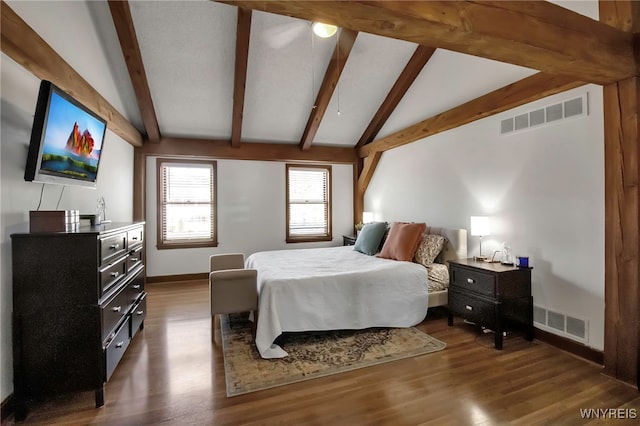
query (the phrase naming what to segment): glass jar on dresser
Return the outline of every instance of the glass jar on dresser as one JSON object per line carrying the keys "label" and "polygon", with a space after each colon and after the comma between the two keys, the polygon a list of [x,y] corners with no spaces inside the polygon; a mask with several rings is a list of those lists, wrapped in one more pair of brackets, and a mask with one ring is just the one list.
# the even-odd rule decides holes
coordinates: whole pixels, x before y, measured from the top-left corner
{"label": "glass jar on dresser", "polygon": [[95,407],[104,406],[104,384],[108,381],[136,333],[143,328],[146,310],[144,251],[144,222],[134,222],[84,226],[65,232],[24,233],[12,234],[14,396],[17,420],[26,416],[26,402],[30,399],[80,391],[95,391]]}

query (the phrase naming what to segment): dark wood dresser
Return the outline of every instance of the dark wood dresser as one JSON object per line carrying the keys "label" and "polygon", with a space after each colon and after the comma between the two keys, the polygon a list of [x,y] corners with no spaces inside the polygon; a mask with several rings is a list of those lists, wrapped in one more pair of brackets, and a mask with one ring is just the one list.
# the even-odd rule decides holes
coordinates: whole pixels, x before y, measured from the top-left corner
{"label": "dark wood dresser", "polygon": [[533,340],[533,299],[531,295],[531,269],[467,259],[465,260],[449,261],[450,281],[448,296],[448,322],[449,326],[453,325],[453,317],[458,316],[472,322],[490,329],[495,332],[495,349],[502,349],[503,339],[503,332],[515,328],[524,329],[527,340]]}
{"label": "dark wood dresser", "polygon": [[85,226],[69,232],[12,234],[14,395],[17,419],[26,416],[26,400],[77,391],[95,391],[96,408],[104,404],[104,385],[110,378],[132,339],[143,326],[146,312],[144,253],[144,222],[130,223],[113,223],[94,226]]}

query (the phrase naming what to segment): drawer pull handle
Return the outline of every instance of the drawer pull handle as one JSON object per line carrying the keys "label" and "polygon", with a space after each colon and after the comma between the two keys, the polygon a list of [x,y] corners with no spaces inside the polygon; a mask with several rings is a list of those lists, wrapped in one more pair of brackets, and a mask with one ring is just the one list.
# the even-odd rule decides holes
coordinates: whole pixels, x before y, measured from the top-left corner
{"label": "drawer pull handle", "polygon": [[475,280],[471,278],[467,278],[467,283],[472,284],[476,281]]}
{"label": "drawer pull handle", "polygon": [[121,310],[121,306],[115,306],[117,307],[113,307],[112,310],[114,312],[120,312]]}
{"label": "drawer pull handle", "polygon": [[141,286],[139,285],[133,285],[132,288],[137,290],[140,289]]}
{"label": "drawer pull handle", "polygon": [[469,305],[465,305],[465,308],[470,311],[474,310],[473,309],[473,307]]}
{"label": "drawer pull handle", "polygon": [[119,341],[121,342],[117,342],[115,346],[117,348],[122,348],[124,344],[124,341]]}
{"label": "drawer pull handle", "polygon": [[119,272],[112,272],[111,271],[110,276],[115,278],[119,276]]}
{"label": "drawer pull handle", "polygon": [[119,244],[112,244],[109,248],[113,250],[116,250],[120,248]]}
{"label": "drawer pull handle", "polygon": [[133,263],[136,263],[140,261],[141,260],[136,258],[132,258],[129,260]]}
{"label": "drawer pull handle", "polygon": [[144,311],[142,310],[139,311],[138,312],[137,310],[136,315],[140,316],[144,314]]}
{"label": "drawer pull handle", "polygon": [[134,236],[133,238],[132,236],[132,240],[138,240],[138,237]]}

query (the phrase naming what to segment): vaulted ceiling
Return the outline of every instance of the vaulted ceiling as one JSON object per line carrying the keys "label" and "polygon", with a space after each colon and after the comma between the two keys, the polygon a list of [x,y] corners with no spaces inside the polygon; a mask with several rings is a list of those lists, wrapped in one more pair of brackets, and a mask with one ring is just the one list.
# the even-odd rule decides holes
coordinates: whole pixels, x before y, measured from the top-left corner
{"label": "vaulted ceiling", "polygon": [[[181,2],[111,2],[110,6],[121,40],[137,40],[141,59],[132,67],[133,75],[146,74],[150,97],[140,101],[143,110],[154,107],[160,136],[230,140],[235,147],[244,142],[262,142],[298,144],[302,150],[314,145],[351,147],[393,134],[414,124],[535,73],[534,69],[383,36],[346,28],[330,39],[317,38],[311,31],[311,15],[319,12],[303,4],[307,20],[212,2]],[[150,140],[154,140],[156,126],[151,118],[145,121]],[[248,2],[239,2],[240,7],[256,7]],[[290,13],[288,5],[284,3],[284,13]],[[135,52],[128,56],[130,67]]]}
{"label": "vaulted ceiling", "polygon": [[[57,55],[37,34],[31,34],[3,4],[2,50],[39,77],[51,80],[109,119],[109,128],[134,145],[144,147],[146,153],[201,153],[208,145],[219,155],[233,158],[286,159],[350,162],[370,156],[369,167],[374,167],[380,152],[587,82],[609,83],[635,73],[630,35],[597,22],[598,1],[534,2],[376,2],[205,1],[175,1],[89,2],[94,22],[100,31],[103,50],[123,56],[111,62],[116,75],[129,77],[122,85],[126,105],[118,111],[72,69],[65,73],[52,65]],[[311,22],[317,20],[338,25],[343,29],[333,38],[322,39],[312,35]]]}

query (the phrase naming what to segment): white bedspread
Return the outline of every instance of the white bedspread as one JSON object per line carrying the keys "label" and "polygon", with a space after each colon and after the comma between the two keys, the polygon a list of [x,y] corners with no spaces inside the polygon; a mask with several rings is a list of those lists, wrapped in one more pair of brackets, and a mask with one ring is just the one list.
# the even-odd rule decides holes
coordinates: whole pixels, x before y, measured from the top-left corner
{"label": "white bedspread", "polygon": [[273,342],[284,331],[335,330],[340,329],[360,329],[372,327],[408,327],[420,323],[426,315],[428,302],[428,272],[422,265],[379,258],[354,251],[352,246],[339,247],[269,251],[254,253],[246,259],[246,268],[258,269],[259,309],[256,340],[257,348],[263,358],[283,358],[288,354]]}

